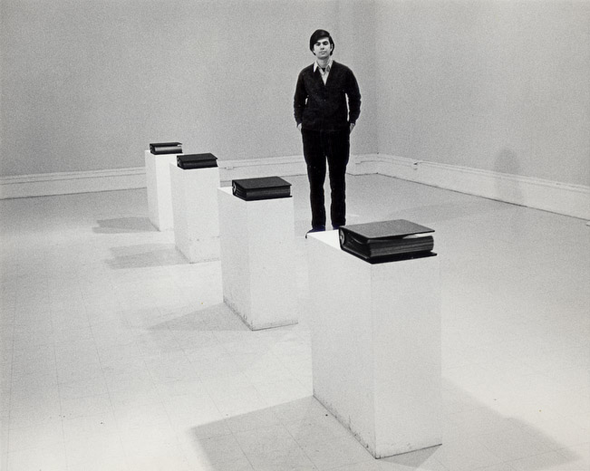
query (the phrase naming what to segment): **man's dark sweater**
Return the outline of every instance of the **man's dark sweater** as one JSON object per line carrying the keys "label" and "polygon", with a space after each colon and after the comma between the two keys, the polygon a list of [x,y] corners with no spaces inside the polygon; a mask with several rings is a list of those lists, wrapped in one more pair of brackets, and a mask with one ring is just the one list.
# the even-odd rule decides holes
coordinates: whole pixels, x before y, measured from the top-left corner
{"label": "man's dark sweater", "polygon": [[[352,71],[346,66],[334,61],[333,62],[325,85],[323,81],[319,69],[314,72],[314,63],[301,71],[298,77],[294,99],[294,113],[297,124],[302,124],[302,129],[311,130],[340,130],[349,127],[349,123],[355,123],[360,113],[361,97],[357,81]],[[347,107],[346,96],[348,96],[348,110]]]}

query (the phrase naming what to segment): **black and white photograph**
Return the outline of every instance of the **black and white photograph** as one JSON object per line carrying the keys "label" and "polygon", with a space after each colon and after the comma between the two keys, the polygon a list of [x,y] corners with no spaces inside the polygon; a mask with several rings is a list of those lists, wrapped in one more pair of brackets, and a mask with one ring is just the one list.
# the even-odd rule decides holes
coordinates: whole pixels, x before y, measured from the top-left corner
{"label": "black and white photograph", "polygon": [[590,0],[0,0],[0,471],[590,471]]}

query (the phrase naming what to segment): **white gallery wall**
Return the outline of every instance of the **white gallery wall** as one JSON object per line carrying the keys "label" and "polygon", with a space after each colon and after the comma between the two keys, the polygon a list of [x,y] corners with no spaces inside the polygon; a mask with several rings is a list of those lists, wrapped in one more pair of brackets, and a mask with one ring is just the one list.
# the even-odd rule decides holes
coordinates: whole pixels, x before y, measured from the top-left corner
{"label": "white gallery wall", "polygon": [[[370,109],[370,96],[374,88],[372,72],[362,73],[365,66],[373,63],[374,37],[371,17],[357,18],[348,16],[344,2],[303,0],[202,1],[196,0],[1,0],[2,86],[1,90],[2,130],[0,146],[0,176],[9,176],[136,167],[143,166],[143,152],[149,142],[179,140],[188,152],[212,152],[222,160],[301,155],[300,136],[293,117],[293,96],[298,72],[314,60],[308,47],[310,34],[317,28],[327,28],[337,40],[338,59],[345,63],[353,59],[367,99],[367,117],[376,116]],[[355,153],[376,152],[376,140],[360,136],[355,141]],[[356,28],[363,27],[363,56],[354,52]],[[350,28],[346,21],[355,21]]]}
{"label": "white gallery wall", "polygon": [[376,13],[378,90],[378,131],[380,152],[410,158],[573,184],[590,185],[590,2],[585,0],[454,0],[422,0],[400,1],[379,0]]}
{"label": "white gallery wall", "polygon": [[[301,142],[292,117],[292,100],[297,73],[314,59],[308,49],[308,37],[317,27],[330,30],[336,41],[335,59],[351,66],[357,76],[363,96],[362,114],[352,139],[353,173],[377,172],[583,217],[590,198],[590,6],[589,0],[115,0],[0,0],[0,111],[0,198],[19,194],[15,187],[51,179],[70,183],[80,176],[113,179],[126,173],[143,185],[143,152],[149,142],[179,140],[187,152],[213,152],[223,163],[275,158],[284,164],[301,164]],[[55,189],[45,186],[21,195],[62,192],[62,182]],[[94,189],[89,177],[70,187],[72,191]],[[535,201],[545,195],[547,200],[560,200],[556,207]],[[431,163],[417,173],[417,162]],[[489,181],[490,191],[478,192]],[[96,190],[108,187],[96,182]]]}

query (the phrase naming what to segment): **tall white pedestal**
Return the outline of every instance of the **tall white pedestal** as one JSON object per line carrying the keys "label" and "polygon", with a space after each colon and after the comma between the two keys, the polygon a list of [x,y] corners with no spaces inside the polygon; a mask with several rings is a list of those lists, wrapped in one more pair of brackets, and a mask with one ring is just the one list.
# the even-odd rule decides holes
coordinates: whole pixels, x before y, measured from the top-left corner
{"label": "tall white pedestal", "polygon": [[164,154],[154,155],[149,150],[145,150],[145,158],[146,176],[149,218],[152,224],[160,231],[165,231],[173,229],[173,218],[171,188],[170,175],[170,163],[176,164],[177,154]]}
{"label": "tall white pedestal", "polygon": [[309,279],[312,311],[310,315],[314,396],[350,430],[377,459],[442,444],[441,424],[441,334],[439,268],[439,257],[431,257],[372,265],[340,249],[337,230],[308,235]]}
{"label": "tall white pedestal", "polygon": [[252,201],[245,201],[232,195],[231,188],[219,188],[218,193],[220,225],[221,259],[224,302],[237,313],[252,330],[257,330],[297,323],[295,281],[294,215],[293,198],[286,198]]}
{"label": "tall white pedestal", "polygon": [[219,259],[220,250],[219,239],[219,224],[217,194],[220,183],[218,167],[208,168],[183,170],[174,163],[169,168],[172,191],[173,222],[176,248],[192,263]]}

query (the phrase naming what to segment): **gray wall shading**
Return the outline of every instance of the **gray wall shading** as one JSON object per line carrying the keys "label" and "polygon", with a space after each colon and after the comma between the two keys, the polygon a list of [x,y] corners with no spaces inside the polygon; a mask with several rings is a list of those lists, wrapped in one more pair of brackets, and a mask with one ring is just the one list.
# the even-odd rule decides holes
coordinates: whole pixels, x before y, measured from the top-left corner
{"label": "gray wall shading", "polygon": [[567,0],[414,0],[410,1],[382,0],[0,0],[0,111],[0,176],[123,168],[143,166],[143,152],[149,142],[179,139],[187,152],[214,152],[221,160],[301,155],[300,138],[292,118],[292,99],[297,73],[314,59],[307,48],[309,34],[319,26],[332,32],[336,42],[335,59],[353,67],[364,97],[361,118],[354,133],[352,151],[357,154],[380,153],[590,186],[590,2]]}
{"label": "gray wall shading", "polygon": [[[143,153],[149,142],[176,140],[182,142],[185,152],[211,152],[221,159],[240,159],[297,155],[302,153],[299,131],[295,127],[292,108],[294,90],[298,72],[314,60],[307,43],[312,32],[319,27],[330,30],[338,44],[336,59],[345,62],[358,57],[346,48],[347,40],[352,48],[356,42],[346,38],[349,28],[344,2],[268,0],[264,1],[125,0],[1,0],[2,79],[1,88],[2,120],[0,176],[123,168],[143,166]],[[376,142],[358,133],[354,143],[356,153],[376,152]],[[363,77],[362,69],[358,78],[368,98],[375,79]],[[373,50],[374,38],[370,30],[363,47]],[[360,66],[373,61],[371,54],[357,58]]]}
{"label": "gray wall shading", "polygon": [[412,158],[576,184],[590,185],[590,1],[534,0],[517,1],[477,0],[440,1],[436,0],[388,1],[377,1],[378,129],[380,152]]}

